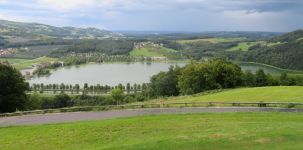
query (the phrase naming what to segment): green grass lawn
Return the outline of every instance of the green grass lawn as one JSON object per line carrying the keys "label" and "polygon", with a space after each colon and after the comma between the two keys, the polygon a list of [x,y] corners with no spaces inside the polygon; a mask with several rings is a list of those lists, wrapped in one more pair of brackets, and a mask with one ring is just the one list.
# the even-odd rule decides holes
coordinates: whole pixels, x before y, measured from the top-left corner
{"label": "green grass lawn", "polygon": [[12,58],[6,58],[8,59],[4,58],[0,58],[0,61],[4,61],[5,63],[6,59],[10,64],[17,63],[18,63],[31,60],[32,59],[26,59]]}
{"label": "green grass lawn", "polygon": [[16,126],[0,127],[0,150],[23,149],[21,150],[30,149],[105,149],[141,149],[148,149],[152,150],[161,149],[168,149],[172,150],[181,149],[200,149],[207,150],[228,149],[232,150],[255,149],[303,149],[302,139],[303,140],[303,114],[269,113],[199,113],[195,114],[167,114],[111,119],[106,120],[50,124],[26,126]]}
{"label": "green grass lawn", "polygon": [[234,47],[231,48],[226,51],[231,51],[238,50],[240,47],[242,50],[243,51],[248,51],[248,48],[254,45],[265,43],[267,41],[260,41],[256,42],[249,42],[251,44],[247,45],[248,42],[247,42],[239,43],[238,46]]}
{"label": "green grass lawn", "polygon": [[264,87],[246,88],[232,89],[225,91],[213,94],[203,96],[193,97],[182,99],[168,101],[171,102],[258,102],[262,101],[267,102],[296,102],[303,103],[303,87],[301,86],[271,86],[269,87]]}
{"label": "green grass lawn", "polygon": [[173,49],[168,48],[161,46],[160,47],[168,52],[173,52],[171,53],[175,52],[179,52]]}
{"label": "green grass lawn", "polygon": [[181,44],[193,42],[204,41],[209,41],[213,43],[226,42],[237,41],[244,40],[241,38],[231,38],[233,39],[229,38],[213,38],[209,39],[203,39],[187,40],[178,40],[175,42],[181,43]]}
{"label": "green grass lawn", "polygon": [[137,57],[141,57],[142,54],[144,58],[145,57],[163,57],[163,54],[159,54],[154,52],[150,52],[148,51],[144,48],[140,48],[140,51],[139,48],[134,48],[130,53],[131,56]]}

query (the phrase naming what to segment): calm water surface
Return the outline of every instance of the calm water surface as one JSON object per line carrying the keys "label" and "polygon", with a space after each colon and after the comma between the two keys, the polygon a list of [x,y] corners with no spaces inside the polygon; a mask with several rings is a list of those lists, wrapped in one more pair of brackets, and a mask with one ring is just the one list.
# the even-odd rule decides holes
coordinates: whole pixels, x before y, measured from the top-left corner
{"label": "calm water surface", "polygon": [[[82,88],[85,82],[89,85],[97,85],[95,84],[114,86],[121,83],[125,86],[128,82],[132,85],[135,83],[140,84],[144,83],[148,83],[151,76],[156,74],[161,71],[168,71],[169,66],[172,65],[174,66],[176,63],[152,63],[148,64],[144,63],[134,63],[126,64],[120,63],[122,64],[101,64],[81,66],[76,67],[64,68],[59,69],[54,71],[52,75],[48,77],[43,77],[37,78],[28,81],[31,83],[58,84],[64,83],[65,84],[73,84],[71,85],[79,84]],[[242,71],[245,71],[247,69],[251,69],[254,74],[259,68],[264,69],[265,73],[278,74],[282,73],[284,71],[274,68],[257,64],[249,63],[237,63],[242,67]],[[177,63],[180,66],[184,66],[188,63]],[[289,73],[293,73],[295,72],[287,71]]]}

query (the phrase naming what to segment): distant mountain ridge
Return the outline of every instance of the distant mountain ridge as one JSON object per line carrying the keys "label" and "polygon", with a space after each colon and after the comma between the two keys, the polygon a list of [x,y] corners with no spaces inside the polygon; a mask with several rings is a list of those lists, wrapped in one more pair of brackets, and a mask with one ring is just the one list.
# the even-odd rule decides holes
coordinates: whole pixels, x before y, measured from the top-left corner
{"label": "distant mountain ridge", "polygon": [[58,27],[37,23],[28,23],[16,22],[4,20],[0,20],[0,31],[3,37],[4,36],[10,36],[32,38],[32,39],[37,38],[42,38],[61,37],[82,38],[99,38],[104,37],[102,38],[111,37],[119,37],[124,35],[118,33],[114,33],[110,31],[94,28],[87,28],[65,27]]}

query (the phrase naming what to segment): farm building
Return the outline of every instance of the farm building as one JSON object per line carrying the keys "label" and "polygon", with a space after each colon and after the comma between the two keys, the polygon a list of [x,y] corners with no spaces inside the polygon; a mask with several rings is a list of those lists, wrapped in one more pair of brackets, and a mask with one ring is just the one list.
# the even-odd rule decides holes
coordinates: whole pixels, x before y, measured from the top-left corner
{"label": "farm building", "polygon": [[41,67],[48,66],[50,65],[47,63],[40,63],[40,65]]}

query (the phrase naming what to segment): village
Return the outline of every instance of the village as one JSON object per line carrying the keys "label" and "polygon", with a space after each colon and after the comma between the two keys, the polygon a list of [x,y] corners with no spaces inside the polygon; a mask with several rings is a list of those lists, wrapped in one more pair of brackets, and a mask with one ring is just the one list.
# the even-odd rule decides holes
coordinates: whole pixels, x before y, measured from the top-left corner
{"label": "village", "polygon": [[9,48],[5,49],[5,48],[0,49],[0,55],[8,55],[16,53],[22,51],[27,51],[30,49],[27,47],[22,47],[18,48]]}

